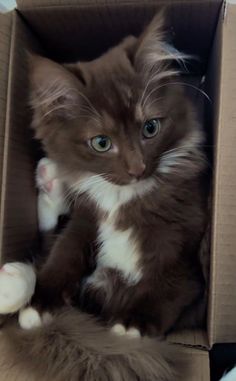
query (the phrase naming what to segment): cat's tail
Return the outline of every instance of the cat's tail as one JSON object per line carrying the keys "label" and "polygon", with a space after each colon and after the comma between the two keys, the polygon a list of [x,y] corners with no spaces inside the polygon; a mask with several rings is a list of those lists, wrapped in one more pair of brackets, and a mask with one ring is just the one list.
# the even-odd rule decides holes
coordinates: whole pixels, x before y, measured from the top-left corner
{"label": "cat's tail", "polygon": [[[152,338],[131,338],[124,336],[118,336],[103,326],[93,318],[86,314],[70,309],[55,316],[52,321],[45,326],[27,331],[17,328],[12,328],[3,330],[0,347],[4,346],[5,358],[1,354],[0,364],[1,372],[5,372],[4,381],[21,380],[28,380],[26,374],[30,376],[29,380],[58,381],[158,381],[175,381],[179,379],[178,375],[181,371],[182,365],[178,355],[178,347],[169,345],[165,342]],[[24,377],[14,378],[12,372],[21,372],[24,371]]]}

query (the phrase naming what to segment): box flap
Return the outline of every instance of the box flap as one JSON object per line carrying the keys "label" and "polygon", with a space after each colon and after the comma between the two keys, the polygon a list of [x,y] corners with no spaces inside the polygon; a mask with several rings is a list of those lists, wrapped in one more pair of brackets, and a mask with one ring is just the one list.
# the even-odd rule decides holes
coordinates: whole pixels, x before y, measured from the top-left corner
{"label": "box flap", "polygon": [[11,39],[11,37],[12,13],[2,14],[0,12],[0,68],[1,66],[0,75],[0,216],[1,214],[1,208],[2,200],[1,202],[2,191],[1,193],[2,187],[3,160],[5,129],[6,115],[7,101],[9,66]]}
{"label": "box flap", "polygon": [[168,337],[168,341],[175,344],[180,344],[187,347],[191,347],[205,349],[209,349],[209,344],[207,335],[206,331],[199,329],[190,330],[176,331],[174,332],[169,334]]}
{"label": "box flap", "polygon": [[7,261],[14,260],[17,254],[20,261],[24,257],[36,235],[37,229],[37,214],[36,191],[34,183],[34,154],[35,148],[32,142],[33,132],[27,127],[30,125],[31,115],[28,105],[28,77],[26,53],[26,49],[38,48],[37,40],[33,38],[17,13],[13,10],[12,17],[11,42],[7,39],[6,44],[5,65],[9,71],[4,74],[3,81],[9,78],[7,86],[7,92],[3,93],[3,114],[5,121],[4,147],[3,156],[3,161],[1,205],[0,224],[0,253],[1,259]]}
{"label": "box flap", "polygon": [[215,187],[213,229],[213,255],[211,269],[211,289],[209,327],[210,340],[211,344],[223,342],[236,342],[236,299],[235,295],[236,283],[236,170],[236,73],[235,69],[236,53],[236,46],[235,42],[236,30],[236,4],[232,4],[228,3],[225,10],[222,34],[222,53],[218,65],[221,66],[220,94],[219,103],[219,113],[217,117],[218,130],[216,155],[215,162]]}
{"label": "box flap", "polygon": [[[107,0],[16,0],[17,5],[19,9],[37,7],[57,6],[64,5],[98,5],[98,3],[103,4],[107,4],[108,2]],[[111,3],[118,4],[122,2],[123,3],[137,2],[137,0],[121,0],[123,1],[115,0],[109,0],[109,3]],[[166,0],[165,3],[183,3],[183,0]],[[203,0],[206,2],[211,3],[215,2],[216,3],[222,3],[222,0],[210,0],[212,1]],[[195,0],[191,1],[196,3],[198,1]],[[153,0],[149,0],[149,2],[153,2]],[[199,0],[199,3],[204,1]],[[143,4],[145,2],[142,0],[141,0]],[[190,3],[191,0],[189,0]],[[147,0],[145,1],[148,2]]]}
{"label": "box flap", "polygon": [[126,36],[130,34],[138,35],[161,7],[168,5],[166,27],[175,46],[181,51],[201,57],[196,66],[203,69],[209,54],[222,0],[191,0],[187,1],[175,0],[124,0],[120,1],[116,0],[107,1],[103,0],[54,0],[48,1],[44,0],[18,0],[18,8],[32,29],[41,40],[50,57],[60,61],[72,61],[86,59],[91,59],[99,55]]}
{"label": "box flap", "polygon": [[209,355],[207,351],[189,348],[182,348],[181,353],[186,364],[190,364],[186,370],[183,374],[181,378],[181,381],[210,381]]}

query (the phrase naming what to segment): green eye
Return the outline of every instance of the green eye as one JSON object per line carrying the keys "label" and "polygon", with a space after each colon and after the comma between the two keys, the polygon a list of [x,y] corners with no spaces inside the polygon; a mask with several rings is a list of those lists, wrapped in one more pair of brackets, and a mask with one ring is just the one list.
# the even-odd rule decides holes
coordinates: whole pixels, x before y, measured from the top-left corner
{"label": "green eye", "polygon": [[154,118],[145,122],[142,133],[145,138],[149,139],[155,136],[159,132],[161,124],[159,119],[158,118]]}
{"label": "green eye", "polygon": [[98,152],[106,152],[111,149],[112,145],[111,139],[107,136],[103,135],[99,135],[94,137],[90,140],[90,144],[93,149]]}

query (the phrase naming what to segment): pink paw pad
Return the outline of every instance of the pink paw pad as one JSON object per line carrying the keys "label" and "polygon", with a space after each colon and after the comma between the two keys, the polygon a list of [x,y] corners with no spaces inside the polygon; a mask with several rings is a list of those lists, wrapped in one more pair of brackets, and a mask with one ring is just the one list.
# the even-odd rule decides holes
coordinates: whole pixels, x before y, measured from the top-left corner
{"label": "pink paw pad", "polygon": [[42,186],[42,189],[48,193],[50,193],[52,191],[53,187],[54,180],[52,180],[46,183]]}
{"label": "pink paw pad", "polygon": [[42,158],[39,162],[36,171],[36,183],[38,188],[47,193],[51,193],[53,190],[54,184],[54,180],[56,180],[57,176],[57,170],[56,166],[54,162],[47,158]]}

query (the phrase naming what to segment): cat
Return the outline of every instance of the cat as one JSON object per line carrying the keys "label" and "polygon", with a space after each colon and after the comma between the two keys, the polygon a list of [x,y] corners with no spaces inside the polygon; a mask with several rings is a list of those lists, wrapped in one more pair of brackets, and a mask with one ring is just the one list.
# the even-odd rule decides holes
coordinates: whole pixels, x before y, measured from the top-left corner
{"label": "cat", "polygon": [[[204,136],[196,111],[186,94],[174,62],[182,60],[184,56],[167,44],[161,20],[156,18],[139,38],[130,36],[95,60],[62,65],[43,57],[32,55],[30,64],[31,80],[31,103],[33,110],[33,126],[36,138],[42,142],[44,150],[57,167],[58,177],[67,187],[74,205],[69,222],[54,244],[45,263],[37,276],[37,283],[31,306],[21,311],[21,325],[27,329],[38,326],[48,320],[45,311],[51,311],[53,316],[58,309],[66,305],[79,306],[82,310],[99,318],[100,323],[92,322],[93,337],[87,333],[92,351],[101,351],[107,360],[107,349],[119,347],[118,353],[123,363],[113,367],[107,379],[115,380],[117,371],[121,380],[177,379],[172,363],[178,363],[177,356],[159,340],[145,338],[138,340],[141,336],[161,337],[179,325],[195,325],[204,322],[193,322],[188,317],[193,306],[197,308],[204,297],[206,288],[199,252],[200,246],[207,224],[207,198],[203,184],[206,161],[202,148]],[[29,359],[35,368],[48,369],[47,363],[51,358],[51,367],[59,379],[74,379],[79,371],[76,365],[80,353],[84,351],[81,337],[73,341],[71,334],[76,335],[72,323],[81,331],[87,332],[86,315],[69,310],[42,328],[41,335],[31,332],[25,337],[25,348],[20,339],[19,352]],[[47,348],[40,366],[35,362],[33,354],[42,352]],[[68,364],[60,369],[60,364],[65,361],[64,346],[71,356]],[[133,365],[127,353],[131,347],[136,351]],[[101,348],[101,336],[109,342],[105,352]],[[82,374],[81,379],[99,379]],[[123,351],[119,348],[122,335]],[[31,344],[31,348],[26,348],[26,342]],[[38,341],[33,343],[36,334]]]}

